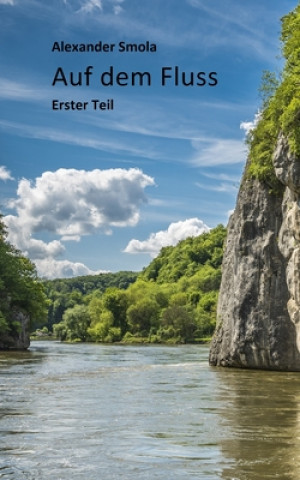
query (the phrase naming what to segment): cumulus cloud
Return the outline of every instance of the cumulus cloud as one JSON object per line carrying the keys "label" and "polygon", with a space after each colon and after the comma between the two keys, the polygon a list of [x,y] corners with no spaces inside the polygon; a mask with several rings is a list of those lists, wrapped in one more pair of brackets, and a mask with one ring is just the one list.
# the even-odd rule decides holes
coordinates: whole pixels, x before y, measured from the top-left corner
{"label": "cumulus cloud", "polygon": [[82,263],[76,262],[71,262],[67,260],[61,260],[61,261],[49,258],[46,259],[36,260],[35,263],[40,276],[51,279],[58,278],[66,278],[76,276],[89,275],[93,275],[103,273],[107,273],[107,271],[99,270],[94,271],[90,269]]}
{"label": "cumulus cloud", "polygon": [[228,164],[236,164],[244,161],[246,153],[246,149],[243,141],[228,139],[213,139],[205,141],[201,139],[202,140],[193,140],[192,145],[196,152],[192,158],[191,163],[196,166],[212,166]]}
{"label": "cumulus cloud", "polygon": [[167,230],[163,230],[156,233],[152,233],[147,240],[141,241],[133,239],[129,242],[124,251],[124,252],[133,254],[140,253],[147,253],[154,257],[160,252],[161,248],[166,246],[175,245],[180,241],[190,237],[194,237],[210,230],[208,226],[203,223],[203,221],[197,218],[192,218],[184,221],[175,222],[170,224]]}
{"label": "cumulus cloud", "polygon": [[39,239],[32,238],[31,226],[25,224],[24,219],[13,215],[9,215],[3,218],[8,230],[8,240],[27,256],[32,259],[41,259],[47,257],[57,257],[64,253],[65,249],[62,243],[58,240],[54,240],[47,243]]}
{"label": "cumulus cloud", "polygon": [[11,172],[4,166],[0,166],[0,180],[4,181],[9,180],[14,180],[12,176],[11,177]]}
{"label": "cumulus cloud", "polygon": [[112,226],[119,227],[135,225],[139,219],[139,206],[146,201],[144,190],[147,186],[154,184],[154,180],[139,169],[133,168],[128,170],[122,169],[95,170],[91,171],[62,168],[53,172],[49,171],[45,172],[33,182],[26,179],[20,180],[17,192],[18,198],[10,202],[9,206],[16,209],[18,215],[9,219],[11,224],[15,221],[18,227],[22,226],[34,233],[45,231],[57,234],[67,239],[91,234],[100,229],[109,231]]}
{"label": "cumulus cloud", "polygon": [[257,125],[261,118],[261,112],[257,112],[254,117],[254,120],[252,121],[246,122],[242,122],[241,121],[240,128],[245,131],[246,135],[247,136]]}
{"label": "cumulus cloud", "polygon": [[[126,169],[115,169],[101,170],[97,169],[90,171],[71,169],[62,169],[52,172],[45,172],[33,182],[23,178],[19,183],[17,193],[17,198],[10,201],[8,206],[16,211],[16,215],[7,215],[4,219],[9,231],[8,240],[36,263],[40,274],[45,275],[43,270],[49,264],[55,276],[59,271],[62,276],[65,271],[73,271],[75,275],[80,271],[92,272],[82,264],[74,264],[65,260],[57,260],[65,251],[64,241],[79,241],[82,236],[101,231],[106,234],[111,234],[112,227],[134,226],[139,220],[139,208],[147,199],[144,191],[147,186],[154,185],[154,179],[136,168]],[[59,236],[59,238],[48,242],[35,237],[41,234],[45,234],[52,237]]]}

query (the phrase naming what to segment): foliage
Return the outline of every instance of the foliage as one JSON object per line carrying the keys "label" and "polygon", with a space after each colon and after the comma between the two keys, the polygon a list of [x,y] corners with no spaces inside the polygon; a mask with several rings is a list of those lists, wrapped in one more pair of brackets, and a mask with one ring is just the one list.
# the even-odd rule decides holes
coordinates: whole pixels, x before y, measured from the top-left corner
{"label": "foliage", "polygon": [[[203,338],[211,336],[215,327],[217,295],[221,279],[221,266],[226,229],[220,225],[208,233],[179,242],[178,246],[162,248],[161,252],[126,290],[115,287],[109,287],[103,293],[97,289],[87,295],[76,295],[78,303],[65,310],[62,321],[54,326],[55,335],[63,340],[72,341],[114,342],[119,341],[130,343],[156,342],[179,343],[199,341]],[[66,304],[74,302],[74,291],[66,295]]]}
{"label": "foliage", "polygon": [[264,110],[268,106],[271,99],[274,95],[279,85],[279,81],[275,73],[270,71],[264,70],[262,76],[261,87],[260,85],[259,91],[262,101],[262,107]]}
{"label": "foliage", "polygon": [[121,271],[117,273],[106,273],[95,275],[82,276],[68,279],[60,279],[44,281],[44,286],[49,303],[47,327],[51,331],[53,325],[62,321],[63,315],[66,310],[73,307],[78,304],[86,304],[89,295],[95,295],[95,290],[100,295],[106,291],[109,287],[116,287],[119,289],[126,289],[129,285],[135,281],[138,275],[136,272],[131,272]]}
{"label": "foliage", "polygon": [[20,311],[29,315],[32,328],[45,320],[46,312],[46,297],[44,293],[43,286],[38,279],[35,266],[7,241],[7,233],[5,227],[0,217],[0,335],[14,336],[20,329],[20,324],[15,319],[14,313]]}
{"label": "foliage", "polygon": [[261,118],[255,129],[251,132],[248,141],[250,146],[249,159],[247,174],[267,183],[273,192],[278,193],[281,191],[279,182],[276,178],[272,162],[272,157],[279,134],[282,133],[288,140],[291,152],[299,156],[300,154],[300,104],[299,89],[300,59],[300,4],[296,8],[282,19],[282,31],[281,35],[282,47],[282,52],[285,59],[285,65],[281,77],[281,83],[278,82],[273,74],[268,73],[264,75],[263,82],[261,89],[263,93],[263,110],[261,114]]}
{"label": "foliage", "polygon": [[225,236],[225,230],[223,226],[219,225],[208,233],[204,233],[197,237],[191,237],[178,243],[176,247],[164,247],[158,255],[143,272],[142,277],[147,280],[154,280],[158,283],[168,283],[177,282],[182,276],[191,277],[199,270],[199,266],[210,265],[213,269],[220,266],[223,254],[223,244]]}
{"label": "foliage", "polygon": [[68,340],[73,341],[75,340],[86,341],[87,337],[87,329],[89,328],[91,321],[89,313],[87,307],[82,305],[75,305],[75,306],[66,310],[63,315],[63,321],[59,324],[54,326],[54,330],[57,336],[58,336],[63,340]]}

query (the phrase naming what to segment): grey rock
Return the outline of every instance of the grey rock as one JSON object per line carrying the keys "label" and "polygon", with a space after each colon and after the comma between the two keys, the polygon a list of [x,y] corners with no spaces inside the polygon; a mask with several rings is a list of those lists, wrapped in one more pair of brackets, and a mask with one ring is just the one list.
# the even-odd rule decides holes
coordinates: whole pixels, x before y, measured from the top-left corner
{"label": "grey rock", "polygon": [[300,371],[300,180],[300,160],[291,155],[286,140],[280,136],[274,155],[274,168],[277,177],[285,187],[283,196],[271,194],[269,186],[255,179],[249,179],[244,175],[238,196],[236,208],[229,222],[227,240],[222,268],[223,272],[217,311],[217,327],[211,344],[209,360],[211,365],[220,366],[296,371]]}

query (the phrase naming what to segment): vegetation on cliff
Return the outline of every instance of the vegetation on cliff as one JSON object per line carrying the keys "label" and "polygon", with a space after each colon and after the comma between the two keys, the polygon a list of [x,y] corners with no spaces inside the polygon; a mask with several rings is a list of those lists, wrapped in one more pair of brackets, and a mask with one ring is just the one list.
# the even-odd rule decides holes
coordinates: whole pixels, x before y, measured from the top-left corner
{"label": "vegetation on cliff", "polygon": [[21,312],[30,317],[31,326],[35,326],[40,322],[45,321],[46,311],[46,297],[44,293],[42,284],[38,280],[35,266],[7,241],[7,233],[1,218],[0,219],[0,341],[1,346],[13,346],[13,339],[17,337],[20,332],[21,326],[17,319],[16,313]]}
{"label": "vegetation on cliff", "polygon": [[[177,246],[164,247],[160,253],[132,284],[134,274],[123,272],[123,280],[119,287],[107,285],[107,289],[95,288],[84,294],[77,288],[64,294],[68,303],[60,304],[61,321],[53,325],[53,330],[58,338],[69,341],[122,342],[168,342],[172,343],[200,341],[211,336],[215,328],[217,299],[221,278],[221,267],[226,229],[221,224],[214,229],[197,237],[192,237],[180,242]],[[60,294],[56,289],[59,285],[60,291],[66,291],[66,285],[70,284],[70,280],[59,280],[59,283],[46,282],[48,296],[51,290],[50,317],[54,308],[58,317],[59,311],[58,305]],[[110,282],[114,275],[120,274],[110,274]],[[74,285],[79,280],[73,279]]]}
{"label": "vegetation on cliff", "polygon": [[248,174],[256,178],[269,184],[273,191],[278,191],[279,183],[275,176],[272,161],[272,156],[274,152],[279,134],[282,133],[288,140],[291,152],[300,156],[300,62],[300,4],[296,8],[282,19],[282,30],[281,34],[282,50],[283,57],[285,58],[285,65],[281,74],[280,79],[276,79],[274,75],[268,72],[264,74],[263,82],[261,90],[263,94],[263,109],[261,113],[261,118],[256,127],[250,134],[249,139],[250,151],[249,153],[250,161],[248,165]]}

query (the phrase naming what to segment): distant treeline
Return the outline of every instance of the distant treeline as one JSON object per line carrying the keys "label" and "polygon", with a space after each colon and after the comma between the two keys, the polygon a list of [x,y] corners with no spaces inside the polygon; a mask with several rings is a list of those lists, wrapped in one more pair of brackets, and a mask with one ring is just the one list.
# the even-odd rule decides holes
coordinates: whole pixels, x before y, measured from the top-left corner
{"label": "distant treeline", "polygon": [[78,276],[80,277],[59,279],[44,281],[44,288],[49,302],[48,311],[48,321],[46,325],[51,332],[53,324],[61,322],[64,313],[66,309],[74,307],[75,305],[83,303],[83,298],[87,299],[90,294],[100,295],[106,291],[109,287],[116,287],[122,290],[127,289],[130,284],[136,281],[139,273],[128,271],[122,271],[115,273],[105,273],[96,275]]}
{"label": "distant treeline", "polygon": [[140,274],[132,272],[122,272],[48,281],[44,285],[49,304],[47,329],[54,332],[55,336],[64,341],[125,342],[152,342],[181,343],[201,341],[211,336],[214,330],[216,321],[216,306],[221,277],[221,266],[223,254],[223,245],[226,234],[225,228],[221,224],[214,229],[197,237],[191,237],[182,241],[175,247],[170,246],[162,249],[160,253]]}

